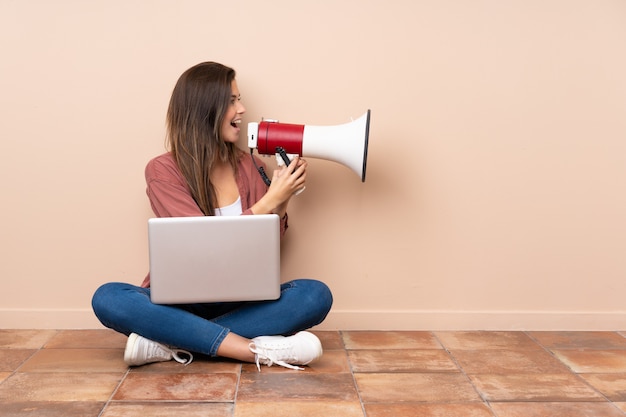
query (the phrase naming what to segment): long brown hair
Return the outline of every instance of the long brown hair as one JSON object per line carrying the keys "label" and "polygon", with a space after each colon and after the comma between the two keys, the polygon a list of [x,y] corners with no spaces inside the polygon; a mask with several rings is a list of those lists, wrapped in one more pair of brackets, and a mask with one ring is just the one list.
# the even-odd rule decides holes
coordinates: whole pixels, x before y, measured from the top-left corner
{"label": "long brown hair", "polygon": [[214,62],[204,62],[190,68],[180,76],[171,96],[167,114],[167,136],[172,154],[188,184],[193,198],[205,215],[213,215],[216,207],[216,193],[210,178],[211,170],[215,161],[230,162],[236,173],[239,151],[235,144],[224,142],[220,136],[220,132],[225,113],[231,99],[231,85],[236,75],[233,69]]}

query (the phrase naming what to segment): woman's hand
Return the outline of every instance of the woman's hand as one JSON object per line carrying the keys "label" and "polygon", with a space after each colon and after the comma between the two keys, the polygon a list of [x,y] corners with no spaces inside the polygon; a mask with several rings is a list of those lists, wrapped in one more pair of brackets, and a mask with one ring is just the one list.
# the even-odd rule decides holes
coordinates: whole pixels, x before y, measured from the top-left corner
{"label": "woman's hand", "polygon": [[304,187],[306,178],[306,172],[307,164],[306,160],[296,156],[289,166],[282,166],[281,168],[274,170],[271,184],[267,192],[256,204],[251,207],[254,214],[266,214],[275,213],[282,217],[285,214],[289,200],[293,196],[295,192]]}

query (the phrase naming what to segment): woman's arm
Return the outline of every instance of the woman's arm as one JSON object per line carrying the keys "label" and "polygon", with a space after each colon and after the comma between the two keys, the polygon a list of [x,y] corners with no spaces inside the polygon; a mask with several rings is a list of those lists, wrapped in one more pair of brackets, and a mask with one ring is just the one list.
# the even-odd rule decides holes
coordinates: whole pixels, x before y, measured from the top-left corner
{"label": "woman's arm", "polygon": [[147,187],[146,191],[153,211],[157,217],[174,217],[203,216],[204,214],[199,207],[191,195],[185,181],[173,160],[169,154],[165,154],[150,161],[146,166],[145,173]]}

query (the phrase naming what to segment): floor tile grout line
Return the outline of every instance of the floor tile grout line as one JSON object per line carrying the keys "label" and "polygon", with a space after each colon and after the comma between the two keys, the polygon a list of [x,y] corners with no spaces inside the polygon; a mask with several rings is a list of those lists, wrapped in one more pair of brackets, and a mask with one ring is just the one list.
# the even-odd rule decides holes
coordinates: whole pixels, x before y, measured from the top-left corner
{"label": "floor tile grout line", "polygon": [[235,391],[233,396],[233,400],[232,404],[233,404],[231,412],[231,416],[234,416],[236,411],[237,404],[237,400],[239,392],[242,374],[243,369],[243,365],[239,364],[238,368],[236,384],[235,385]]}
{"label": "floor tile grout line", "polygon": [[352,379],[359,403],[364,417],[368,417],[365,409],[365,404],[362,397],[356,378],[352,363],[349,356],[349,351],[346,347],[344,336],[344,331],[338,331],[341,343],[343,347],[343,351],[346,357],[346,358]]}
{"label": "floor tile grout line", "polygon": [[610,401],[609,402],[613,408],[620,412],[624,415],[626,415],[626,411],[620,409],[615,403],[616,402]]}
{"label": "floor tile grout line", "polygon": [[105,402],[103,407],[97,417],[101,417],[103,414],[107,409],[113,400],[114,397],[123,383],[126,379],[126,378],[130,373],[132,368],[128,367],[124,374],[122,376],[120,380],[113,390],[111,394],[107,400]]}
{"label": "floor tile grout line", "polygon": [[47,339],[45,343],[44,342],[40,348],[41,349],[47,349],[47,347],[46,347],[50,342],[52,340],[62,332],[61,330],[57,329],[55,329],[53,334]]}
{"label": "floor tile grout line", "polygon": [[36,349],[34,349],[33,353],[23,360],[14,370],[10,372],[10,374],[4,381],[0,382],[0,386],[1,385],[6,381],[15,375],[15,374],[20,373],[20,369],[30,360],[42,349],[40,348]]}
{"label": "floor tile grout line", "polygon": [[492,409],[490,401],[482,395],[462,366],[446,345],[440,339],[437,335],[435,331],[430,332],[435,339],[440,344],[442,348],[448,355],[460,372],[464,377],[481,400],[481,401],[488,409],[491,414],[495,417],[497,416],[494,410]]}
{"label": "floor tile grout line", "polygon": [[[48,344],[52,338],[54,338],[60,332],[56,329],[53,334],[45,341],[41,343],[38,348],[33,348],[33,353],[23,360],[14,370],[10,372],[10,375],[0,382],[0,386],[7,382],[17,374],[20,373],[20,369],[39,352],[45,348],[46,344]],[[26,348],[22,350],[31,350]]]}
{"label": "floor tile grout line", "polygon": [[605,395],[600,391],[593,386],[588,382],[577,372],[570,366],[557,357],[553,350],[549,348],[534,338],[528,331],[524,331],[527,337],[528,337],[545,351],[553,358],[569,370],[570,374],[571,374],[584,385],[586,386],[599,395],[605,400],[614,405],[612,400],[611,400]]}

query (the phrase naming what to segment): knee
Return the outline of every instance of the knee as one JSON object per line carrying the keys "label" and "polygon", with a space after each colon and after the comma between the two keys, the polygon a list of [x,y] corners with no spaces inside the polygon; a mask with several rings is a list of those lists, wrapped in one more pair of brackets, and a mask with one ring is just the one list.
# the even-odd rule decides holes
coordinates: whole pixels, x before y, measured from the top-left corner
{"label": "knee", "polygon": [[318,281],[318,298],[323,305],[325,306],[326,312],[330,311],[333,303],[333,298],[332,293],[329,287],[324,283]]}
{"label": "knee", "polygon": [[91,304],[93,309],[97,314],[97,312],[100,308],[102,306],[103,300],[108,292],[108,288],[111,284],[112,283],[108,283],[100,286],[95,292],[92,297]]}
{"label": "knee", "polygon": [[100,286],[95,292],[92,297],[91,303],[93,311],[98,319],[104,324],[106,322],[108,313],[111,309],[111,302],[113,299],[113,294],[116,286],[115,283],[107,283]]}
{"label": "knee", "polygon": [[127,302],[125,295],[133,286],[124,283],[114,282],[102,284],[93,295],[91,300],[92,308],[97,317],[102,321],[106,321],[112,315],[123,309],[123,305],[119,304]]}
{"label": "knee", "polygon": [[323,282],[315,280],[305,279],[300,281],[307,299],[311,306],[319,312],[319,314],[325,317],[332,307],[333,301],[332,293],[329,287]]}
{"label": "knee", "polygon": [[97,289],[92,297],[92,307],[95,312],[102,310],[104,306],[109,305],[110,301],[118,286],[118,283],[107,283],[102,285]]}

